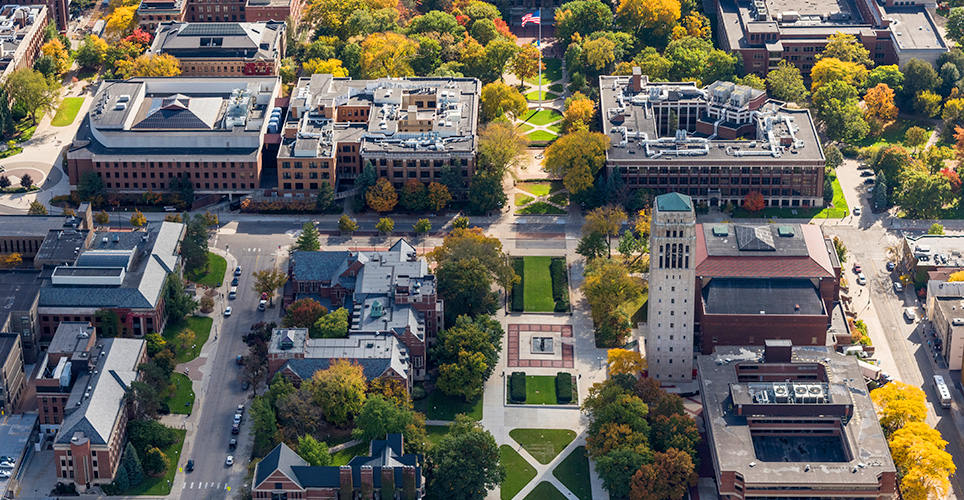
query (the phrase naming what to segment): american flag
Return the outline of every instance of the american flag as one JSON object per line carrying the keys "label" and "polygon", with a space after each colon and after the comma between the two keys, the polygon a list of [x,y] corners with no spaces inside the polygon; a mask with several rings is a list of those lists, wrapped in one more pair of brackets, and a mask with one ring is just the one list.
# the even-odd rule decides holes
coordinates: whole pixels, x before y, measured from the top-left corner
{"label": "american flag", "polygon": [[527,23],[541,24],[541,14],[540,16],[541,8],[534,13],[530,13],[526,14],[522,17],[522,22],[521,26],[525,27]]}

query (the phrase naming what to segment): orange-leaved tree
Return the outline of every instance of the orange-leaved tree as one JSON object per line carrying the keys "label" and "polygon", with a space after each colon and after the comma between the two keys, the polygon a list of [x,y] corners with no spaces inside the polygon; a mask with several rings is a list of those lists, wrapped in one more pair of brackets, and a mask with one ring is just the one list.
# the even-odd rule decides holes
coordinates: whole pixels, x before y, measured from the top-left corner
{"label": "orange-leaved tree", "polygon": [[762,210],[767,205],[763,196],[759,191],[751,191],[746,196],[743,201],[742,207],[749,212],[756,212]]}

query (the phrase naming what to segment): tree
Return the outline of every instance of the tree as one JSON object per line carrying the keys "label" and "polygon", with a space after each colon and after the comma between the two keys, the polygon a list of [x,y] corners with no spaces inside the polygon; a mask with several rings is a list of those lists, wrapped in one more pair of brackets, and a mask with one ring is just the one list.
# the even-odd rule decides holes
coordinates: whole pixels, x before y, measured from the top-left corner
{"label": "tree", "polygon": [[298,455],[312,466],[330,466],[332,462],[332,457],[330,453],[328,445],[324,442],[320,442],[310,435],[305,435],[298,438]]}
{"label": "tree", "polygon": [[824,147],[825,164],[826,168],[835,169],[843,163],[843,156],[839,149],[836,145],[831,144]]}
{"label": "tree", "polygon": [[842,61],[838,59],[830,57],[825,57],[816,63],[811,70],[811,92],[816,93],[819,88],[829,83],[834,82],[842,83],[856,87],[860,87],[866,79],[868,72],[864,66],[858,63]]}
{"label": "tree", "polygon": [[947,443],[941,436],[939,431],[922,422],[913,422],[894,432],[889,442],[894,460],[901,476],[901,494],[909,500],[925,500],[929,498],[943,498],[950,489],[949,476],[957,470],[952,457],[945,449]]}
{"label": "tree", "polygon": [[394,223],[393,219],[387,217],[379,219],[379,220],[375,227],[380,233],[389,234],[393,233],[395,223]]}
{"label": "tree", "polygon": [[675,448],[671,448],[664,453],[654,453],[653,463],[642,465],[632,477],[629,496],[631,500],[680,500],[687,496],[688,489],[696,485],[697,477],[694,464],[690,455]]}
{"label": "tree", "polygon": [[196,310],[199,306],[198,301],[186,293],[182,278],[175,273],[171,273],[167,278],[165,290],[165,310],[168,320],[172,322],[178,322]]}
{"label": "tree", "polygon": [[616,12],[616,23],[628,31],[634,33],[637,39],[658,43],[667,37],[681,16],[681,5],[679,0],[658,0],[654,1],[640,0],[627,0],[619,3]]}
{"label": "tree", "polygon": [[113,484],[121,491],[125,491],[131,487],[129,479],[129,475],[125,467],[121,466],[117,470]]}
{"label": "tree", "polygon": [[125,469],[131,486],[136,486],[142,483],[145,478],[144,470],[140,460],[132,444],[128,442],[122,456],[121,468]]}
{"label": "tree", "polygon": [[328,310],[313,298],[308,297],[294,301],[286,310],[286,315],[281,323],[286,327],[307,328],[311,329],[320,318],[328,314]]}
{"label": "tree", "polygon": [[631,449],[617,449],[596,458],[596,471],[612,498],[632,498],[630,495],[633,476],[646,464],[651,461],[650,455],[641,453]]}
{"label": "tree", "polygon": [[169,190],[176,194],[180,202],[180,205],[189,205],[193,203],[194,199],[194,185],[188,177],[176,176],[169,183]]}
{"label": "tree", "polygon": [[193,331],[185,329],[177,335],[177,344],[180,349],[187,349],[192,347],[196,342],[196,335]]}
{"label": "tree", "polygon": [[940,174],[933,174],[919,169],[907,169],[900,175],[900,190],[896,193],[897,201],[910,217],[922,219],[935,218],[939,216],[944,205],[951,201],[952,195],[950,183],[946,177]]}
{"label": "tree", "polygon": [[488,123],[481,131],[478,139],[479,168],[480,172],[495,175],[501,178],[508,174],[515,176],[517,170],[525,168],[528,158],[526,150],[530,140],[513,124],[502,120]]}
{"label": "tree", "polygon": [[267,294],[269,303],[273,303],[273,299],[276,290],[284,285],[288,279],[287,273],[283,270],[276,268],[267,268],[251,273],[255,280],[252,290],[260,294]]}
{"label": "tree", "polygon": [[749,192],[744,199],[741,207],[750,212],[757,212],[763,210],[766,206],[766,201],[759,191],[754,190]]}
{"label": "tree", "polygon": [[537,48],[530,44],[524,45],[516,52],[509,65],[509,71],[521,81],[532,78],[538,75],[540,70],[540,61],[539,52]]}
{"label": "tree", "polygon": [[947,37],[955,41],[961,42],[964,37],[964,7],[956,7],[951,9],[948,15],[945,27]]}
{"label": "tree", "polygon": [[416,234],[416,236],[421,236],[426,234],[431,231],[431,222],[427,219],[419,219],[413,226],[414,231]]}
{"label": "tree", "polygon": [[631,276],[626,265],[618,261],[610,259],[594,259],[586,265],[585,278],[581,287],[586,299],[590,306],[593,319],[596,325],[613,320],[618,309],[625,303],[636,299],[643,291],[643,286],[638,279]]}
{"label": "tree", "polygon": [[296,241],[292,246],[291,251],[318,251],[320,248],[319,233],[313,222],[308,221],[303,224],[301,233]]}
{"label": "tree", "polygon": [[65,73],[69,70],[71,62],[69,53],[63,42],[58,38],[53,38],[44,44],[41,48],[43,55],[50,58],[54,62],[55,74],[59,76]]}
{"label": "tree", "polygon": [[125,395],[126,402],[134,418],[141,420],[157,418],[157,414],[161,407],[161,398],[153,387],[149,384],[139,381],[132,381],[128,390]]}
{"label": "tree", "polygon": [[939,114],[941,110],[941,104],[942,100],[941,96],[929,90],[925,90],[917,93],[914,97],[913,105],[914,111],[927,118],[933,117]]}
{"label": "tree", "polygon": [[869,50],[852,35],[838,32],[828,37],[824,51],[816,55],[816,59],[820,60],[824,58],[835,58],[841,61],[856,63],[868,67],[873,66],[873,62],[869,56]]}
{"label": "tree", "polygon": [[446,235],[442,244],[428,254],[428,259],[436,264],[436,270],[438,293],[447,301],[446,317],[453,320],[463,314],[476,315],[493,311],[496,305],[491,288],[493,281],[503,288],[508,289],[519,280],[508,261],[500,240],[496,238],[485,236],[480,228],[464,229],[456,228]]}
{"label": "tree", "polygon": [[19,267],[22,263],[22,255],[19,253],[13,252],[15,253],[4,254],[0,254],[0,268],[4,268],[7,269]]}
{"label": "tree", "polygon": [[327,369],[316,372],[312,378],[307,382],[309,390],[314,394],[314,402],[323,410],[326,420],[338,426],[344,426],[361,411],[366,398],[366,379],[361,366],[344,359],[339,359],[331,363]]}
{"label": "tree", "polygon": [[882,83],[868,90],[864,97],[865,108],[864,115],[865,120],[871,125],[871,130],[876,133],[880,133],[886,124],[896,118],[898,110],[894,102],[894,92],[890,87]]}
{"label": "tree", "polygon": [[917,151],[919,147],[925,145],[930,136],[930,132],[923,128],[918,126],[912,126],[905,132],[905,144]]}
{"label": "tree", "polygon": [[508,113],[512,118],[521,117],[527,110],[527,102],[525,98],[516,88],[501,82],[493,82],[485,85],[482,89],[480,98],[481,102],[481,117],[484,122],[489,122]]}
{"label": "tree", "polygon": [[481,215],[502,208],[507,203],[508,199],[505,193],[503,185],[502,177],[494,174],[477,173],[473,178],[469,188],[468,197],[469,206],[472,213]]}
{"label": "tree", "polygon": [[769,95],[776,99],[789,102],[803,102],[809,93],[804,85],[802,76],[800,71],[796,66],[785,60],[781,60],[778,65],[777,69],[772,70],[767,74],[766,81]]}
{"label": "tree", "polygon": [[323,182],[319,185],[319,189],[316,196],[316,208],[323,212],[331,212],[335,205],[333,186],[328,182]]}
{"label": "tree", "polygon": [[870,394],[875,407],[881,425],[888,433],[892,433],[912,422],[923,422],[926,416],[926,395],[920,388],[895,381],[873,390]]}
{"label": "tree", "polygon": [[452,196],[447,187],[443,184],[436,182],[431,182],[428,187],[428,191],[427,208],[428,208],[434,211],[439,211],[445,208],[452,199]]}
{"label": "tree", "polygon": [[109,41],[116,42],[132,33],[137,24],[136,11],[138,5],[125,5],[115,8],[106,18],[105,35]]}
{"label": "tree", "polygon": [[25,173],[21,176],[20,183],[21,187],[29,189],[34,185],[32,177],[30,175]]}
{"label": "tree", "polygon": [[[650,415],[652,434],[651,443],[656,451],[665,451],[671,448],[675,448],[685,452],[694,457],[696,456],[696,448],[701,439],[694,420],[685,414],[654,415],[655,411],[651,410]],[[663,400],[670,400],[667,396]]]}
{"label": "tree", "polygon": [[367,79],[375,79],[385,77],[399,77],[412,76],[413,72],[410,63],[418,48],[418,43],[396,32],[387,32],[368,35],[361,44],[362,51],[361,58],[361,66],[362,76]]}
{"label": "tree", "polygon": [[312,338],[343,338],[347,336],[349,325],[348,309],[342,307],[325,315],[323,315],[316,320],[309,332]]}
{"label": "tree", "polygon": [[646,360],[639,352],[623,349],[609,349],[607,352],[607,359],[610,375],[621,374],[625,374],[636,375],[647,368],[647,364]]}
{"label": "tree", "polygon": [[169,465],[167,456],[157,447],[151,447],[146,451],[143,466],[147,474],[153,477],[159,477],[165,474]]}
{"label": "tree", "polygon": [[38,200],[35,200],[29,203],[28,215],[49,215],[46,207],[43,203]]}
{"label": "tree", "polygon": [[605,236],[599,233],[587,233],[582,236],[577,246],[576,253],[590,260],[606,255],[608,250],[608,244]]}
{"label": "tree", "polygon": [[181,243],[181,255],[184,266],[184,272],[189,274],[201,272],[206,269],[207,264],[208,244],[208,238],[207,229],[202,217],[197,213],[195,216],[186,221],[185,236]]}
{"label": "tree", "polygon": [[[902,147],[898,146],[892,146],[880,151],[874,170],[879,176],[881,172],[885,174],[886,179],[889,181],[900,179],[903,172],[911,167],[913,160],[908,151]],[[891,190],[895,187],[891,185]]]}
{"label": "tree", "polygon": [[565,102],[565,111],[563,115],[563,128],[564,132],[568,133],[580,130],[588,130],[589,126],[593,119],[595,111],[595,105],[593,101],[580,92],[576,92],[572,96],[567,98]]}
{"label": "tree", "polygon": [[11,182],[7,176],[3,175],[1,176],[0,177],[0,188],[4,189],[10,187],[11,183]]}
{"label": "tree", "polygon": [[303,73],[307,75],[323,73],[324,74],[331,74],[335,77],[345,77],[349,76],[348,70],[342,66],[342,61],[334,58],[326,59],[313,58],[306,61],[302,64]]}
{"label": "tree", "polygon": [[280,440],[279,436],[277,418],[275,412],[271,407],[266,398],[262,396],[256,396],[251,403],[249,411],[249,417],[252,422],[252,428],[251,432],[254,436],[254,440],[252,452],[253,456],[264,456],[274,448]]}
{"label": "tree", "polygon": [[82,201],[87,201],[102,200],[106,195],[106,190],[102,178],[95,172],[86,172],[81,178],[78,184],[77,193]]}
{"label": "tree", "polygon": [[593,186],[595,176],[606,162],[606,155],[610,142],[609,137],[604,134],[586,131],[576,131],[562,136],[545,149],[543,164],[546,170],[552,174],[562,177],[565,186],[571,194],[576,194]]}
{"label": "tree", "polygon": [[[585,41],[582,46],[583,54],[587,65],[596,71],[600,71],[610,66],[614,61],[616,57],[615,53],[616,43],[611,39],[604,37],[594,39]],[[621,2],[621,6],[628,2]],[[664,0],[670,2],[675,0]]]}
{"label": "tree", "polygon": [[440,390],[449,395],[460,395],[467,401],[475,400],[482,392],[483,385],[493,372],[498,360],[502,344],[503,329],[497,321],[483,315],[477,316],[474,320],[468,316],[464,315],[458,317],[453,326],[438,333],[438,342],[432,350],[432,357],[441,370],[438,382]]}
{"label": "tree", "polygon": [[[828,136],[833,140],[848,141],[859,140],[866,136],[870,128],[865,120],[857,98],[858,94],[856,87],[841,80],[834,80],[816,89],[813,94],[813,100],[819,115],[825,122]],[[832,60],[825,59],[821,62]]]}
{"label": "tree", "polygon": [[964,281],[964,271],[959,271],[951,274],[948,279],[949,282],[957,282]]}
{"label": "tree", "polygon": [[625,211],[620,207],[612,205],[607,205],[591,211],[586,215],[582,229],[583,234],[597,233],[606,236],[609,256],[611,257],[611,238],[618,235],[622,225],[626,222],[627,218]]}
{"label": "tree", "polygon": [[469,218],[464,216],[460,216],[452,219],[452,225],[453,229],[467,229],[469,224]]}
{"label": "tree", "polygon": [[904,76],[897,65],[886,65],[879,66],[870,71],[865,84],[868,89],[882,83],[887,85],[896,92],[901,92],[903,88]]}
{"label": "tree", "polygon": [[426,490],[438,492],[439,497],[454,500],[482,500],[487,496],[487,492],[496,488],[505,478],[505,469],[500,463],[500,451],[493,436],[479,424],[464,415],[457,415],[455,424],[450,427],[450,431],[431,449],[427,457],[426,473],[428,484]]}
{"label": "tree", "polygon": [[400,205],[407,210],[415,212],[424,210],[426,203],[426,188],[423,183],[416,179],[409,179],[404,185],[401,190],[400,201]]}
{"label": "tree", "polygon": [[346,214],[344,214],[339,218],[338,227],[341,232],[350,234],[357,230],[358,230],[359,225],[356,220],[350,217]]}
{"label": "tree", "polygon": [[909,102],[916,97],[919,92],[926,91],[932,91],[940,85],[940,78],[931,63],[914,58],[911,58],[903,67],[904,82],[903,87],[903,93],[905,102]]}
{"label": "tree", "polygon": [[164,77],[177,76],[181,74],[180,61],[174,57],[168,54],[163,54],[149,55],[145,54],[137,57],[133,62],[129,71],[128,77]]}
{"label": "tree", "polygon": [[846,262],[848,249],[841,239],[838,237],[834,236],[832,241],[839,260],[842,263]]}
{"label": "tree", "polygon": [[365,194],[366,201],[369,207],[378,212],[387,212],[392,210],[398,202],[398,193],[387,178],[381,177],[377,181],[373,186],[368,188]]}
{"label": "tree", "polygon": [[32,124],[36,124],[38,112],[43,114],[53,110],[56,106],[59,88],[54,88],[48,85],[47,80],[42,73],[30,68],[24,68],[15,71],[7,77],[5,88],[7,93],[13,101],[21,106],[31,118]]}
{"label": "tree", "polygon": [[944,226],[939,223],[933,223],[926,233],[929,235],[945,235],[945,230]]}
{"label": "tree", "polygon": [[131,225],[138,228],[144,226],[147,222],[146,217],[139,210],[135,209],[135,213],[131,216],[130,221]]}
{"label": "tree", "polygon": [[370,187],[375,186],[378,179],[378,176],[375,168],[370,162],[366,161],[361,173],[356,178],[354,182],[354,188],[358,189],[363,195],[368,191]]}
{"label": "tree", "polygon": [[411,409],[398,406],[394,401],[387,399],[382,394],[375,394],[367,398],[355,420],[356,427],[352,432],[352,437],[364,441],[370,441],[374,439],[382,439],[388,434],[404,433],[408,427],[414,423],[415,419],[414,413]]}

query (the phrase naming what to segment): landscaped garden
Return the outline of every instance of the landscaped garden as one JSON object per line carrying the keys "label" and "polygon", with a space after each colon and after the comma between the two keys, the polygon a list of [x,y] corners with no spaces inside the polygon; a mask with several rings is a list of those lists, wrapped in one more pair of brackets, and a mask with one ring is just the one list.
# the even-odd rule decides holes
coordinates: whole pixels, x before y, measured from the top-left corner
{"label": "landscaped garden", "polygon": [[164,400],[171,413],[180,414],[191,414],[195,398],[195,394],[192,388],[192,383],[187,375],[180,373],[173,373],[171,379],[172,384],[176,388],[172,395]]}
{"label": "landscaped garden", "polygon": [[161,448],[161,452],[167,457],[168,461],[167,471],[163,476],[157,477],[146,476],[142,483],[123,492],[124,496],[165,496],[169,494],[171,490],[171,486],[178,468],[178,463],[180,458],[180,454],[184,441],[186,430],[180,429],[171,429],[178,439],[175,443],[167,447]]}
{"label": "landscaped garden", "polygon": [[54,116],[51,121],[52,126],[60,127],[69,126],[75,119],[84,101],[84,97],[68,97],[63,99]]}
{"label": "landscaped garden", "polygon": [[[162,334],[163,338],[169,345],[174,346],[174,350],[176,354],[176,362],[181,363],[190,361],[196,358],[200,354],[201,349],[208,339],[213,323],[213,319],[209,317],[195,316],[190,316],[179,322],[167,325]],[[182,345],[182,341],[187,340],[191,340],[189,336],[182,338],[181,334],[185,332],[190,332],[194,334],[193,341],[188,345]]]}
{"label": "landscaped garden", "polygon": [[556,99],[559,97],[557,94],[551,92],[534,90],[536,91],[529,92],[525,95],[526,99],[530,101],[548,101]]}
{"label": "landscaped garden", "polygon": [[563,118],[562,114],[555,110],[549,109],[538,110],[532,109],[518,119],[522,122],[537,125],[548,125],[562,119]]}
{"label": "landscaped garden", "polygon": [[532,194],[533,196],[538,197],[546,196],[564,189],[563,181],[556,180],[551,181],[521,182],[516,185],[517,188]]}
{"label": "landscaped garden", "polygon": [[227,265],[226,260],[222,257],[208,251],[206,264],[201,272],[185,273],[185,277],[189,280],[199,285],[210,287],[214,287],[218,286],[222,283],[226,273]]}
{"label": "landscaped garden", "polygon": [[351,460],[357,456],[365,456],[369,451],[369,442],[364,442],[345,448],[332,454],[332,466],[338,466],[347,465]]}
{"label": "landscaped garden", "polygon": [[464,414],[477,421],[482,419],[482,397],[470,402],[466,402],[461,397],[455,396],[449,396],[436,389],[431,392],[423,399],[414,401],[414,406],[416,410],[426,415],[426,419],[431,420],[435,420],[454,421],[457,414]]}
{"label": "landscaped garden", "polygon": [[508,379],[507,401],[511,404],[544,405],[568,405],[577,403],[576,388],[572,374],[565,372],[560,372],[555,376],[541,376],[527,375],[523,372],[512,372]]}
{"label": "landscaped garden", "polygon": [[[546,85],[559,80],[563,79],[562,64],[562,59],[558,58],[544,58],[543,61],[544,68],[542,72],[542,84]],[[539,86],[539,74],[525,80],[529,84]]]}
{"label": "landscaped garden", "polygon": [[553,469],[553,475],[567,488],[581,500],[592,500],[592,495],[588,457],[587,458],[585,446],[580,446],[575,449]]}
{"label": "landscaped garden", "polygon": [[530,256],[513,259],[512,263],[515,273],[523,279],[513,287],[512,294],[511,309],[516,312],[565,312],[569,310],[569,300],[568,279],[565,258],[558,258]]}
{"label": "landscaped garden", "polygon": [[509,445],[500,446],[501,463],[506,471],[506,476],[501,486],[501,496],[502,500],[510,500],[518,494],[536,475],[536,469],[530,464],[517,452]]}
{"label": "landscaped garden", "polygon": [[575,439],[576,434],[573,430],[557,429],[514,429],[509,432],[511,438],[517,442],[534,458],[541,464],[548,464]]}
{"label": "landscaped garden", "polygon": [[566,500],[566,496],[561,493],[557,488],[547,481],[542,481],[531,490],[524,500]]}

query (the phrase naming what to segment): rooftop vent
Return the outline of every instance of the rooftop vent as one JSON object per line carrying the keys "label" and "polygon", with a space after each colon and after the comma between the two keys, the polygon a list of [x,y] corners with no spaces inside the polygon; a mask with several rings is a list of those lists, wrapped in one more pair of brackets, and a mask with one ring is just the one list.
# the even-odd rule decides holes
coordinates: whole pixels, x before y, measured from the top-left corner
{"label": "rooftop vent", "polygon": [[717,225],[712,228],[712,232],[714,236],[725,237],[729,235],[729,231],[727,226],[723,225]]}
{"label": "rooftop vent", "polygon": [[795,233],[793,227],[788,225],[782,225],[778,227],[778,233],[780,237],[793,237]]}

